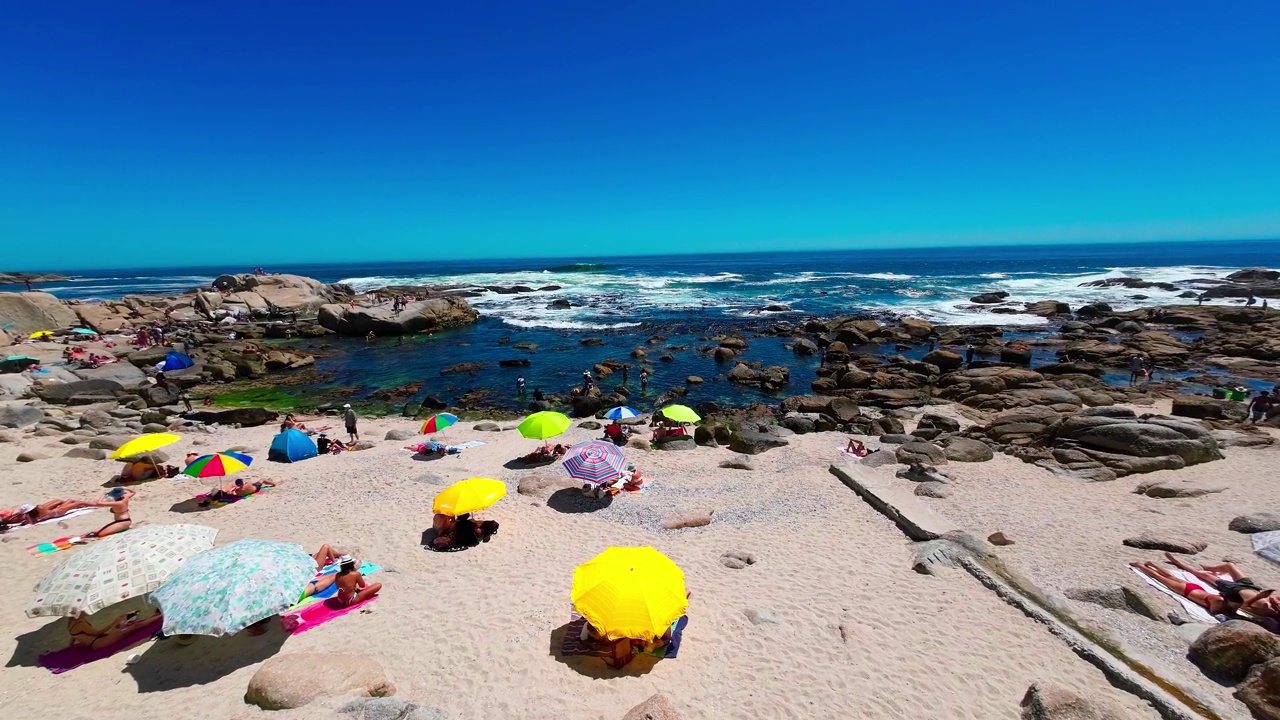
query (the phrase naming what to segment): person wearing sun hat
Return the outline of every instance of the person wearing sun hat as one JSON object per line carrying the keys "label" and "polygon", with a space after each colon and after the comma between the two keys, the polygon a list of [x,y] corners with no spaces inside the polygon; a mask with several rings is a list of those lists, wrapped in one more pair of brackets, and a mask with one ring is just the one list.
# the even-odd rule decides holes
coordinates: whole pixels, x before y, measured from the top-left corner
{"label": "person wearing sun hat", "polygon": [[344,404],[344,415],[343,415],[346,432],[349,434],[350,438],[349,442],[354,443],[359,441],[357,426],[357,417],[355,412],[350,404]]}

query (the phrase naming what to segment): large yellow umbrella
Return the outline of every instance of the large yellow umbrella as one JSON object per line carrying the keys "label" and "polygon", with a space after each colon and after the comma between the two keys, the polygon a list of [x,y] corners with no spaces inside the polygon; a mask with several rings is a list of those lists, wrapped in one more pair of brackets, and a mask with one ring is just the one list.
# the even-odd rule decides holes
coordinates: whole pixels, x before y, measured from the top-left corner
{"label": "large yellow umbrella", "polygon": [[439,493],[434,499],[433,512],[456,517],[465,514],[479,511],[490,507],[506,495],[505,484],[497,480],[482,478],[470,478],[455,483]]}
{"label": "large yellow umbrella", "polygon": [[520,434],[526,438],[543,440],[560,434],[566,431],[571,425],[570,419],[562,413],[551,411],[540,411],[530,415],[516,427]]}
{"label": "large yellow umbrella", "polygon": [[571,597],[575,609],[597,630],[611,639],[629,638],[648,642],[664,634],[686,611],[688,604],[683,572],[673,561],[651,547],[612,547],[575,569]]}
{"label": "large yellow umbrella", "polygon": [[53,330],[41,330],[36,332],[32,333],[28,336],[31,339],[37,339],[53,335]]}
{"label": "large yellow umbrella", "polygon": [[695,423],[700,421],[700,416],[692,409],[684,405],[671,405],[661,409],[658,413],[671,420],[682,423]]}
{"label": "large yellow umbrella", "polygon": [[153,433],[146,434],[127,442],[111,454],[110,458],[117,460],[140,455],[144,455],[162,447],[169,445],[181,439],[179,435],[171,433]]}

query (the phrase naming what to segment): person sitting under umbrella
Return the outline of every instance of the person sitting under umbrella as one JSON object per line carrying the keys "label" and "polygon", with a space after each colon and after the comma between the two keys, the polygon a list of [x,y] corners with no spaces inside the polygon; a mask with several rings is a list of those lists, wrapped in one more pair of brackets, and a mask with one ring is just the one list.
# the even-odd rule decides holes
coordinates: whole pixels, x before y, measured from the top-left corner
{"label": "person sitting under umbrella", "polygon": [[432,548],[438,551],[445,551],[466,549],[488,541],[498,531],[499,525],[496,521],[488,520],[481,521],[473,520],[469,512],[455,517],[438,512],[433,519],[434,538],[431,542]]}
{"label": "person sitting under umbrella", "polygon": [[126,462],[116,480],[121,483],[132,482],[140,482],[155,478],[176,477],[180,470],[173,466],[162,466],[149,459],[132,462]]}

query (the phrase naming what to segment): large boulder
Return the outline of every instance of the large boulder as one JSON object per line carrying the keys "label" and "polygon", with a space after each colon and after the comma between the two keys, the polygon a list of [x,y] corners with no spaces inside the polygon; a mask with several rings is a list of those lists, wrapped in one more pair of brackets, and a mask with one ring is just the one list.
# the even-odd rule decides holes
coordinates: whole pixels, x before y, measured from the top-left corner
{"label": "large boulder", "polygon": [[23,292],[15,293],[1,292],[0,297],[0,327],[4,327],[7,333],[17,337],[24,336],[42,330],[57,330],[75,326],[78,321],[76,314],[53,295],[42,292]]}
{"label": "large boulder", "polygon": [[146,384],[148,380],[146,375],[137,367],[132,364],[124,362],[117,362],[101,365],[95,368],[81,368],[70,370],[74,375],[85,380],[109,380],[117,383],[124,388],[133,389]]}
{"label": "large boulder", "polygon": [[1231,620],[1207,629],[1192,644],[1188,654],[1191,660],[1205,670],[1221,678],[1235,682],[1244,678],[1253,666],[1280,657],[1280,637],[1252,622],[1241,620]]}
{"label": "large boulder", "polygon": [[985,462],[993,459],[994,453],[986,443],[966,437],[956,437],[946,441],[944,448],[944,455],[948,460],[956,462]]}
{"label": "large boulder", "polygon": [[74,395],[113,395],[124,392],[124,387],[119,383],[113,380],[103,379],[92,379],[60,383],[42,383],[35,385],[33,389],[37,396],[46,402],[54,404],[66,404]]}
{"label": "large boulder", "polygon": [[34,424],[44,419],[45,413],[42,409],[23,404],[11,403],[0,405],[0,427],[19,428]]}
{"label": "large boulder", "polygon": [[302,707],[322,696],[357,694],[367,697],[385,697],[394,695],[395,688],[378,662],[371,658],[359,655],[332,653],[294,653],[270,657],[251,677],[245,696],[245,702],[267,710],[281,710]]}
{"label": "large boulder", "polygon": [[1254,665],[1244,682],[1237,687],[1234,696],[1250,709],[1255,717],[1265,720],[1280,720],[1280,659],[1273,659]]}
{"label": "large boulder", "polygon": [[934,365],[944,372],[956,370],[960,369],[964,363],[964,358],[959,354],[949,350],[941,349],[937,349],[926,354],[923,358],[923,362]]}
{"label": "large boulder", "polygon": [[1146,532],[1138,536],[1123,540],[1124,545],[1140,549],[1152,550],[1192,555],[1201,552],[1207,547],[1207,543],[1190,537],[1171,533],[1162,533]]}
{"label": "large boulder", "polygon": [[948,461],[943,449],[932,443],[915,441],[900,445],[894,454],[899,463],[910,465],[914,463],[930,464],[931,465],[946,464]]}
{"label": "large boulder", "polygon": [[1174,398],[1171,412],[1173,416],[1198,419],[1217,420],[1243,420],[1246,416],[1246,407],[1243,403],[1197,396],[1180,396]]}
{"label": "large boulder", "polygon": [[230,408],[215,410],[198,410],[185,415],[186,419],[209,424],[220,424],[224,425],[237,424],[243,427],[251,427],[263,425],[276,420],[279,416],[279,412],[261,407],[244,407],[242,408]]}
{"label": "large boulder", "polygon": [[1099,697],[1087,697],[1065,687],[1052,683],[1039,682],[1030,686],[1021,702],[1021,720],[1126,720],[1132,716],[1109,701]]}
{"label": "large boulder", "polygon": [[1106,451],[1146,458],[1174,455],[1179,457],[1188,465],[1197,464],[1221,459],[1222,455],[1213,437],[1202,429],[1189,426],[1175,427],[1171,424],[1159,424],[1152,422],[1130,422],[1120,421],[1081,428],[1069,436],[1081,445]]}
{"label": "large boulder", "polygon": [[770,449],[787,446],[789,442],[785,439],[772,434],[752,429],[741,429],[732,433],[729,445],[731,451],[748,455],[758,455]]}
{"label": "large boulder", "polygon": [[1232,519],[1228,526],[1230,530],[1242,533],[1254,533],[1280,530],[1280,515],[1264,512],[1238,516]]}
{"label": "large boulder", "polygon": [[322,306],[319,311],[318,320],[321,326],[336,333],[349,336],[363,336],[372,331],[377,336],[386,336],[438,331],[473,324],[479,319],[479,314],[461,297],[449,296],[429,299],[409,303],[399,314],[394,314],[389,305],[372,307],[358,306],[353,309],[348,305],[330,304]]}

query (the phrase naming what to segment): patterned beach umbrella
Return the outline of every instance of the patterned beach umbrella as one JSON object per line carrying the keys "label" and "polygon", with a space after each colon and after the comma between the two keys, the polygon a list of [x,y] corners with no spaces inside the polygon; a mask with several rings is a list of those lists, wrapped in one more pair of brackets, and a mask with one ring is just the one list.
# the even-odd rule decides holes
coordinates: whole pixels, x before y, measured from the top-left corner
{"label": "patterned beach umbrella", "polygon": [[231,635],[257,622],[279,613],[296,604],[305,585],[316,573],[316,562],[300,545],[252,539],[245,539],[201,553],[189,559],[158,588],[151,593],[150,602],[160,608],[164,618],[163,630],[164,634]]}
{"label": "patterned beach umbrella", "polygon": [[456,517],[465,514],[479,511],[490,507],[507,494],[505,484],[497,480],[484,478],[470,478],[458,482],[440,492],[435,498],[433,504],[433,512]]}
{"label": "patterned beach umbrella", "polygon": [[662,634],[685,613],[688,604],[683,572],[672,560],[651,547],[612,547],[574,570],[571,598],[575,609],[600,632],[613,639],[628,638],[649,641]]}
{"label": "patterned beach umbrella", "polygon": [[202,456],[194,460],[183,470],[182,474],[198,478],[219,477],[228,475],[246,469],[253,461],[253,457],[229,451]]}
{"label": "patterned beach umbrella", "polygon": [[424,422],[420,429],[420,434],[430,434],[440,431],[457,423],[459,419],[457,416],[447,413],[440,413],[429,418]]}
{"label": "patterned beach umbrella", "polygon": [[72,616],[92,613],[132,597],[143,595],[156,589],[188,559],[210,549],[218,532],[215,528],[197,525],[178,524],[174,525],[148,525],[102,539],[72,555],[58,565],[36,585],[34,598],[25,611],[28,616]]}
{"label": "patterned beach umbrella", "polygon": [[570,427],[571,421],[567,416],[561,413],[552,411],[540,411],[532,414],[519,424],[517,429],[522,436],[526,438],[543,440],[563,433]]}
{"label": "patterned beach umbrella", "polygon": [[639,413],[632,408],[625,406],[619,406],[611,409],[604,414],[605,419],[619,420],[638,417]]}
{"label": "patterned beach umbrella", "polygon": [[570,447],[563,461],[562,471],[569,477],[577,481],[597,485],[617,479],[623,472],[627,461],[623,454],[613,443],[593,440],[576,444]]}

